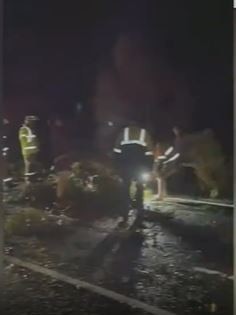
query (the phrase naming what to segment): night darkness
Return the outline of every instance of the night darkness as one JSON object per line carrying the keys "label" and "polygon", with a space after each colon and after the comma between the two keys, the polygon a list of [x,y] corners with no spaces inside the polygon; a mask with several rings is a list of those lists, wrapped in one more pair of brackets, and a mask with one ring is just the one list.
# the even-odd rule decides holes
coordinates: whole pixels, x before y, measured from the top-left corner
{"label": "night darkness", "polygon": [[[207,127],[213,129],[228,151],[232,151],[233,118],[232,49],[232,2],[227,0],[187,1],[161,1],[156,0],[96,1],[89,0],[71,1],[51,1],[7,0],[5,12],[5,114],[11,119],[19,121],[27,113],[37,113],[43,118],[57,112],[68,116],[72,115],[76,103],[81,102],[84,107],[84,118],[90,124],[92,120],[99,123],[103,120],[130,117],[141,120],[148,119],[157,137],[169,137],[172,125],[180,124],[190,131]],[[140,114],[137,114],[136,106],[140,106]]]}

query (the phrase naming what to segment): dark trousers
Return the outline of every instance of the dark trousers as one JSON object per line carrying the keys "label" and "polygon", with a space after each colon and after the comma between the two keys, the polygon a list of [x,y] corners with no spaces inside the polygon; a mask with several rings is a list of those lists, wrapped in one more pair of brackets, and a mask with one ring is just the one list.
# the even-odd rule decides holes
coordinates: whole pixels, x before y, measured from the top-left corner
{"label": "dark trousers", "polygon": [[[129,209],[131,205],[133,202],[131,199],[130,194],[130,190],[133,179],[127,176],[123,176],[123,189],[124,189],[123,193],[124,199],[123,216],[124,220],[127,220],[128,218]],[[144,199],[144,186],[142,182],[138,180],[137,179],[135,189],[136,189],[134,201],[136,203],[133,205],[137,211],[137,216],[140,220],[143,217],[144,207],[143,203]]]}
{"label": "dark trousers", "polygon": [[141,218],[143,215],[144,205],[143,207],[144,191],[144,186],[142,180],[142,175],[143,173],[151,170],[153,161],[149,156],[145,156],[145,151],[143,147],[138,145],[128,145],[127,147],[123,146],[121,154],[116,156],[116,163],[119,170],[120,175],[123,181],[123,185],[124,205],[123,215],[124,219],[128,219],[129,208],[131,204],[130,191],[132,181],[136,182],[135,204],[134,206],[138,212],[138,218]]}
{"label": "dark trousers", "polygon": [[[124,200],[123,207],[123,216],[124,220],[128,220],[129,209],[131,205],[137,210],[138,214],[138,218],[142,218],[143,214],[144,204],[143,206],[144,192],[144,187],[142,181],[136,178],[133,178],[126,173],[123,173],[122,180],[123,178],[123,196]],[[135,180],[135,193],[134,200],[135,201],[131,200],[130,191],[131,185],[134,180]]]}

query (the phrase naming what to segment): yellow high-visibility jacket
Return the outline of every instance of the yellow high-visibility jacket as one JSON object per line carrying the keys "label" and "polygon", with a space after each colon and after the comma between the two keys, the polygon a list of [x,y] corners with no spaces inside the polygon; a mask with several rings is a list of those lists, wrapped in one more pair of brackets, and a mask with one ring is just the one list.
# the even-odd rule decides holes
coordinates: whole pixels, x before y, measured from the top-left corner
{"label": "yellow high-visibility jacket", "polygon": [[135,126],[130,126],[132,127],[127,127],[122,130],[118,136],[115,146],[113,150],[116,153],[122,153],[122,149],[124,145],[136,144],[144,147],[145,151],[145,155],[153,155],[153,143],[151,138],[149,134],[146,130]]}
{"label": "yellow high-visibility jacket", "polygon": [[39,152],[39,142],[37,136],[33,133],[32,129],[24,125],[19,129],[19,139],[21,147],[22,155],[27,158],[28,157],[31,155],[36,154]]}

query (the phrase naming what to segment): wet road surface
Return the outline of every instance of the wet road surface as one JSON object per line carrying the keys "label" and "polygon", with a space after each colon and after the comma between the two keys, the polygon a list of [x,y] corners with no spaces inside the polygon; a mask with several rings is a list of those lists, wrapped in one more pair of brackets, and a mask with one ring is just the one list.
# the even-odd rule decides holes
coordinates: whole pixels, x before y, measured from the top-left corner
{"label": "wet road surface", "polygon": [[[147,303],[173,312],[177,314],[217,314],[232,315],[232,299],[233,281],[227,277],[232,276],[232,213],[223,209],[207,209],[203,206],[194,207],[175,204],[152,206],[152,210],[158,208],[155,213],[149,213],[145,220],[142,231],[138,233],[132,233],[126,230],[117,229],[118,219],[106,218],[100,219],[92,223],[82,222],[73,226],[71,233],[48,239],[35,240],[38,246],[43,247],[47,257],[49,267],[56,269],[71,276],[76,277],[143,301]],[[34,262],[41,263],[35,255],[28,251],[23,256]],[[25,247],[23,241],[19,249],[15,249],[15,256],[22,256],[23,252],[23,248],[27,248],[27,241]],[[130,224],[132,227],[133,214],[130,215]],[[212,270],[222,274],[212,274]]]}

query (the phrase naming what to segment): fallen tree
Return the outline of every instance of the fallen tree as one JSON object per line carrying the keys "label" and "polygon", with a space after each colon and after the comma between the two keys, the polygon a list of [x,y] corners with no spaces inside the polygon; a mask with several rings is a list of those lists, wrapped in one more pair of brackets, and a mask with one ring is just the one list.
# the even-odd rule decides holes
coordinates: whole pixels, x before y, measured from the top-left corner
{"label": "fallen tree", "polygon": [[[200,188],[203,194],[213,198],[228,196],[232,190],[232,167],[226,158],[222,149],[221,145],[211,130],[206,130],[196,133],[183,135],[177,139],[176,138],[175,149],[181,154],[178,163],[171,163],[164,167],[155,175],[163,181],[162,196],[165,196],[166,192],[165,187],[167,179],[171,176],[179,171],[183,167],[191,167],[194,171],[199,183]],[[166,148],[166,144],[161,144],[156,153],[156,157],[160,156]]]}
{"label": "fallen tree", "polygon": [[47,179],[40,183],[33,183],[27,188],[26,195],[26,199],[29,205],[39,208],[49,208],[55,205],[59,209],[69,209],[71,215],[78,216],[82,213],[87,213],[91,212],[95,213],[118,214],[122,206],[122,187],[120,179],[111,168],[95,161],[83,161],[73,163],[69,169],[60,171],[52,175]]}

